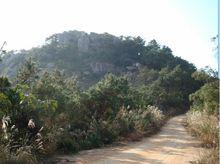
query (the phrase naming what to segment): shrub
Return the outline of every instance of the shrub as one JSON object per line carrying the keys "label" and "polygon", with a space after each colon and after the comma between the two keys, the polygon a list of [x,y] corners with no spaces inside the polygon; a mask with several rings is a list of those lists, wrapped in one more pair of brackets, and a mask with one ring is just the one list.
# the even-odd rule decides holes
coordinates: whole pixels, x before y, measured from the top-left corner
{"label": "shrub", "polygon": [[[38,160],[39,156],[42,152],[52,155],[56,151],[64,153],[74,153],[80,150],[93,148],[112,143],[118,140],[120,136],[127,137],[130,133],[133,138],[142,136],[153,132],[161,126],[164,119],[162,112],[157,107],[151,106],[144,107],[149,103],[143,98],[144,88],[140,89],[131,88],[128,83],[127,79],[123,77],[118,77],[111,74],[106,75],[104,79],[88,89],[88,90],[81,93],[74,79],[64,79],[64,75],[61,72],[57,71],[53,73],[46,73],[37,81],[30,86],[26,85],[18,85],[14,88],[8,88],[0,93],[0,102],[2,102],[0,108],[3,109],[1,115],[8,114],[11,119],[11,123],[7,118],[5,124],[7,128],[1,138],[3,145],[8,148],[0,152],[0,158],[7,157],[3,160],[18,160],[24,163],[28,160],[34,163]],[[39,134],[41,125],[44,125],[43,138]],[[31,120],[34,124],[34,128],[26,126]],[[43,146],[44,150],[40,150]]]}
{"label": "shrub", "polygon": [[45,128],[44,133],[44,137],[45,135],[43,142],[44,140],[44,144],[45,154],[50,155],[54,153],[57,149],[57,142],[59,138],[59,137],[61,134],[60,130],[56,127],[50,127],[50,130],[49,128]]}
{"label": "shrub", "polygon": [[86,136],[84,140],[82,140],[80,144],[82,149],[89,149],[99,147],[103,145],[100,134],[97,133],[97,132],[90,130],[88,130]]}
{"label": "shrub", "polygon": [[150,113],[151,117],[151,121],[155,126],[156,127],[158,128],[161,127],[164,122],[165,116],[159,108],[154,106],[147,106],[147,109],[146,110]]}
{"label": "shrub", "polygon": [[87,149],[94,147],[99,147],[105,144],[109,144],[113,142],[118,139],[119,134],[119,130],[117,126],[117,122],[113,121],[114,122],[110,121],[98,120],[98,121],[94,118],[93,118],[90,124],[90,126],[88,130],[86,131],[84,139],[82,139],[81,143],[83,148],[84,147]]}
{"label": "shrub", "polygon": [[205,70],[198,71],[192,74],[192,77],[199,81],[203,86],[198,90],[194,93],[189,96],[191,103],[191,110],[187,114],[187,123],[189,131],[196,136],[201,140],[204,146],[211,148],[209,152],[205,152],[200,158],[197,162],[200,163],[219,163],[219,151],[218,153],[219,145],[219,80],[217,76],[217,72],[214,71],[208,68]]}
{"label": "shrub", "polygon": [[9,117],[3,117],[2,121],[3,137],[1,141],[1,146],[3,149],[0,153],[0,159],[1,159],[7,163],[10,162],[16,161],[16,163],[36,163],[37,161],[37,156],[35,155],[42,153],[44,149],[43,148],[42,136],[41,135],[42,128],[39,130],[36,129],[35,123],[31,120],[29,121],[27,125],[26,124],[27,129],[20,129],[15,126],[16,125],[11,125],[11,121]]}
{"label": "shrub", "polygon": [[118,121],[119,135],[121,136],[125,136],[129,133],[133,131],[134,131],[134,122],[131,116],[131,115],[128,110],[123,107],[122,107],[118,113],[116,117],[117,123]]}
{"label": "shrub", "polygon": [[135,124],[135,129],[138,129],[145,134],[152,133],[161,127],[164,120],[164,116],[160,110],[157,107],[153,106],[148,106],[145,108],[139,109],[137,115],[136,113]]}
{"label": "shrub", "polygon": [[191,133],[192,133],[200,138],[205,146],[210,147],[215,147],[219,145],[219,130],[218,119],[216,116],[210,115],[205,112],[193,111],[187,113],[187,121],[188,127]]}
{"label": "shrub", "polygon": [[219,111],[219,80],[214,80],[216,81],[212,82],[206,84],[200,89],[196,92],[190,95],[190,99],[192,103],[191,109],[194,110],[201,111],[205,111],[209,113],[209,114],[213,114],[218,115]]}
{"label": "shrub", "polygon": [[102,121],[101,119],[100,124],[100,133],[101,139],[104,144],[109,144],[113,142],[117,139],[119,131],[118,133],[118,130],[117,123],[113,121],[114,122],[110,121]]}
{"label": "shrub", "polygon": [[102,119],[106,120],[109,119],[113,119],[116,115],[120,108],[121,107],[122,107],[125,102],[125,98],[127,95],[129,87],[126,79],[121,77],[116,77],[115,75],[109,74],[105,76],[105,78],[92,87],[87,91],[87,98],[85,102],[86,103],[86,107],[91,110],[91,115],[95,116],[96,119]]}
{"label": "shrub", "polygon": [[79,150],[79,146],[77,142],[72,138],[70,137],[72,136],[66,135],[62,135],[60,139],[57,142],[57,147],[58,151],[62,152],[63,153],[71,153],[78,152]]}
{"label": "shrub", "polygon": [[165,116],[162,113],[157,107],[152,106],[148,106],[145,108],[141,108],[137,110],[128,110],[124,108],[121,109],[117,116],[117,118],[119,125],[120,133],[121,135],[125,135],[135,130],[136,131],[143,134],[147,134],[152,133],[156,130],[161,127],[164,121]]}

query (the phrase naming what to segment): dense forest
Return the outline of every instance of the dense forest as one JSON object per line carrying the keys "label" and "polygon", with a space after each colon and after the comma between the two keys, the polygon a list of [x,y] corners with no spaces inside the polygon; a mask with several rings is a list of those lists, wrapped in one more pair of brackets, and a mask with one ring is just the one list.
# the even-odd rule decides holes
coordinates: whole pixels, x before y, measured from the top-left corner
{"label": "dense forest", "polygon": [[[52,35],[47,38],[44,45],[30,50],[12,51],[5,53],[0,64],[0,72],[2,76],[0,80],[0,116],[2,120],[0,138],[0,160],[24,163],[30,162],[35,163],[43,158],[56,152],[63,153],[70,153],[102,146],[116,141],[129,139],[134,140],[153,133],[159,130],[169,116],[187,112],[191,107],[190,114],[197,112],[205,112],[208,117],[218,118],[218,79],[215,72],[210,69],[197,70],[195,66],[187,61],[173,55],[169,47],[159,45],[154,39],[147,43],[140,37],[123,36],[117,37],[107,33],[101,34],[70,31]],[[215,137],[215,144],[210,144],[216,147],[218,143]],[[189,120],[189,126],[194,127]]]}

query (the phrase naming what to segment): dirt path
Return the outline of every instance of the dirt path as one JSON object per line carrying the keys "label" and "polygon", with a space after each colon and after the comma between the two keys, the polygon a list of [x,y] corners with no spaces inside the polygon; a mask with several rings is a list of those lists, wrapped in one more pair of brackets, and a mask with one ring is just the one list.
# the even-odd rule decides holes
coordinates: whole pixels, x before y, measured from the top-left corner
{"label": "dirt path", "polygon": [[125,146],[113,147],[97,149],[83,151],[76,155],[71,156],[65,156],[57,157],[57,163],[75,163],[82,164],[80,163],[97,164],[116,164],[120,163],[125,164],[143,164],[147,163],[154,164],[180,164],[191,163],[191,161],[195,161],[201,150],[199,146],[199,142],[188,134],[182,124],[185,117],[184,114],[180,116],[176,116],[169,120],[159,133],[153,136],[146,138],[139,142],[129,144]]}

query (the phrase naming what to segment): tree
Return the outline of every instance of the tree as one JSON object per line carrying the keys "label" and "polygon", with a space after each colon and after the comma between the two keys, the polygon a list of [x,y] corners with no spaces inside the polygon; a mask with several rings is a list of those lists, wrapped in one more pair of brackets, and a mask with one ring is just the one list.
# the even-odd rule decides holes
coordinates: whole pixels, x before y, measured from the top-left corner
{"label": "tree", "polygon": [[38,74],[39,70],[37,66],[37,63],[32,60],[34,59],[30,58],[27,60],[25,60],[23,65],[19,70],[17,75],[16,82],[20,84],[25,84],[29,86],[31,86],[32,83],[35,82],[38,77]]}
{"label": "tree", "polygon": [[107,74],[104,78],[95,85],[90,88],[87,93],[87,97],[86,101],[87,105],[86,104],[87,108],[91,110],[91,115],[93,115],[98,119],[102,118],[103,119],[112,119],[117,113],[120,108],[124,105],[129,88],[128,83],[126,79],[122,77],[116,77],[115,75],[111,74]]}
{"label": "tree", "polygon": [[218,79],[218,73],[219,72],[215,71],[209,67],[208,66],[204,68],[194,72],[192,75],[192,79],[193,78],[199,82],[200,84],[200,86],[202,86],[206,83],[212,82]]}
{"label": "tree", "polygon": [[199,81],[202,86],[201,88],[194,93],[189,96],[190,100],[192,104],[191,106],[192,110],[206,111],[207,112],[210,114],[216,114],[216,116],[219,112],[219,79],[217,76],[218,73],[210,68],[209,67],[205,67],[205,68],[200,70],[193,73],[192,76],[195,80]]}

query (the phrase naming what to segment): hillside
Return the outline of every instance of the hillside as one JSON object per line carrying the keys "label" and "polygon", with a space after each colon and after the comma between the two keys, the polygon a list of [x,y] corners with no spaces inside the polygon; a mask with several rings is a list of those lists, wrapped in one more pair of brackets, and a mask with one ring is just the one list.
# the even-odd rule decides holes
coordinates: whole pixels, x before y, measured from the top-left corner
{"label": "hillside", "polygon": [[102,34],[81,32],[82,31],[69,31],[66,32],[55,34],[47,38],[44,45],[40,47],[14,52],[13,51],[9,52],[3,57],[3,61],[0,66],[0,75],[3,75],[13,79],[16,75],[19,68],[24,62],[24,60],[31,57],[38,62],[39,68],[43,71],[50,71],[55,69],[62,70],[69,76],[73,75],[78,77],[81,86],[89,86],[99,80],[108,72],[110,72],[118,75],[127,74],[138,72],[141,68],[146,67],[150,69],[160,70],[165,67],[173,68],[178,65],[179,65],[188,72],[194,72],[195,68],[193,65],[178,57],[173,56],[171,49],[165,46],[160,46],[154,39],[147,44],[141,37],[123,37],[125,36],[117,37],[107,33]]}
{"label": "hillside", "polygon": [[[66,154],[105,146],[120,141],[135,141],[158,132],[170,116],[186,112],[191,109],[187,116],[187,126],[207,145],[212,145],[214,153],[218,143],[218,127],[215,120],[218,120],[218,82],[217,73],[209,69],[198,71],[191,63],[173,55],[169,47],[159,45],[154,39],[148,43],[139,37],[116,37],[107,33],[103,34],[88,33],[76,31],[60,33],[47,38],[43,46],[17,52],[7,52],[2,59],[0,66],[1,74],[6,76],[0,77],[0,116],[1,120],[0,131],[0,161],[4,163],[37,163],[50,156],[57,153]],[[183,132],[183,127],[177,125],[179,121],[175,121],[170,124],[169,129]],[[210,131],[205,129],[207,127],[215,127]],[[161,144],[161,148],[167,145]],[[209,160],[215,160],[218,156]],[[162,139],[158,134],[159,139]]]}

